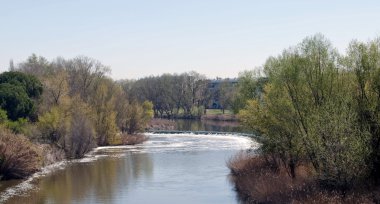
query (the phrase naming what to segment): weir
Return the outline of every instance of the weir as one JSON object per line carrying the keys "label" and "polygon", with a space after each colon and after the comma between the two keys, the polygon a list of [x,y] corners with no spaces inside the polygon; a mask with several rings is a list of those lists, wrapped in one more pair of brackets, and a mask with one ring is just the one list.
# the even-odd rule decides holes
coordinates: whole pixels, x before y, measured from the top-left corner
{"label": "weir", "polygon": [[147,131],[147,133],[156,134],[185,134],[204,135],[233,135],[251,137],[257,139],[261,139],[263,138],[257,135],[258,134],[250,133],[232,132],[228,132],[210,131],[190,131],[172,130],[153,130],[151,131]]}

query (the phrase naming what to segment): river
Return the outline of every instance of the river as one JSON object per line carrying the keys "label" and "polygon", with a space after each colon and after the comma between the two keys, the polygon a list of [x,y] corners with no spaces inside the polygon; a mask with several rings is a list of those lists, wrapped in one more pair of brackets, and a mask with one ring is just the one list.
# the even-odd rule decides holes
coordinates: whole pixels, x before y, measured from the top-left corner
{"label": "river", "polygon": [[[1,200],[6,203],[237,203],[237,196],[228,180],[228,169],[225,164],[231,156],[237,152],[251,147],[255,148],[259,145],[249,138],[240,136],[236,134],[210,135],[182,134],[160,134],[146,133],[150,140],[142,144],[134,146],[100,147],[95,150],[82,159],[69,162],[62,162],[46,168],[29,179],[24,181],[8,181],[7,188],[1,188]],[[9,182],[14,182],[10,186]]]}

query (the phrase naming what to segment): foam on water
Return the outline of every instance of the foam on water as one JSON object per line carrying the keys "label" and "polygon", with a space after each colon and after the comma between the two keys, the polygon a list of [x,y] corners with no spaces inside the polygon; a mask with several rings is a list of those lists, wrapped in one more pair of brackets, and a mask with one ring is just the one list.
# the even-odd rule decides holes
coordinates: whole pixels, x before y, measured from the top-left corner
{"label": "foam on water", "polygon": [[51,165],[45,167],[40,170],[42,171],[37,172],[27,179],[23,181],[15,186],[8,188],[4,191],[0,193],[0,203],[4,203],[6,201],[10,198],[17,195],[22,195],[26,193],[31,190],[37,190],[33,184],[31,183],[36,179],[45,176],[54,171],[65,168],[65,167],[67,163],[66,161],[62,161],[62,162],[55,163]]}
{"label": "foam on water", "polygon": [[149,137],[149,140],[142,144],[131,146],[114,146],[100,147],[96,148],[85,156],[84,158],[56,163],[49,166],[44,167],[41,171],[34,174],[32,176],[15,186],[11,187],[0,193],[0,203],[3,203],[13,196],[19,195],[23,195],[32,190],[38,190],[32,182],[41,177],[46,176],[55,171],[64,168],[69,164],[93,162],[101,158],[108,157],[122,158],[128,155],[127,153],[154,153],[177,152],[206,151],[231,150],[243,150],[251,148],[258,148],[259,144],[250,138],[231,134],[216,135],[196,134],[187,133],[179,134],[162,134],[146,133],[145,135]]}
{"label": "foam on water", "polygon": [[144,145],[147,150],[151,152],[178,151],[199,151],[234,150],[241,150],[251,148],[256,148],[260,145],[250,138],[242,136],[238,136],[233,134],[215,135],[197,134],[156,134],[150,133],[145,135],[150,136],[150,140],[145,143]]}

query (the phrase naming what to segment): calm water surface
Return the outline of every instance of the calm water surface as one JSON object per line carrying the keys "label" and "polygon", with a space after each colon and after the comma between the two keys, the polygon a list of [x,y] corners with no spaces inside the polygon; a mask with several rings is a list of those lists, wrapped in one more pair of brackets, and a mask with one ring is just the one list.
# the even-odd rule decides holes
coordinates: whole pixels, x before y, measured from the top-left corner
{"label": "calm water surface", "polygon": [[237,203],[236,196],[228,179],[229,170],[226,166],[226,162],[235,152],[257,146],[258,144],[248,138],[231,134],[223,135],[164,134],[166,135],[148,134],[150,140],[143,144],[135,146],[111,147],[99,148],[85,158],[71,162],[62,163],[52,166],[37,174],[32,178],[25,181],[3,184],[0,195],[3,202],[8,203]]}
{"label": "calm water surface", "polygon": [[242,128],[238,122],[224,121],[203,120],[192,120],[176,119],[178,120],[174,120],[176,124],[175,130],[192,131],[208,131],[227,132],[248,132],[243,127]]}

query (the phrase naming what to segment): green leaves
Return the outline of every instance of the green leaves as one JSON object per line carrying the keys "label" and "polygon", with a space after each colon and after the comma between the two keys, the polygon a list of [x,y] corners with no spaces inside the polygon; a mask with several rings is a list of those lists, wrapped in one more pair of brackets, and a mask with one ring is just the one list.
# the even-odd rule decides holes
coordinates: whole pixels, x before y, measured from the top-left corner
{"label": "green leaves", "polygon": [[22,118],[29,117],[33,114],[35,109],[33,101],[28,96],[24,89],[20,86],[14,85],[7,83],[3,83],[1,84],[0,85],[0,107],[5,110],[7,111],[8,118],[12,120],[17,120],[18,118]]}
{"label": "green leaves", "polygon": [[30,118],[34,119],[35,105],[33,100],[38,99],[42,93],[42,84],[38,79],[33,76],[18,72],[11,71],[0,74],[0,108],[4,109],[7,113],[9,119],[15,121],[20,118]]}
{"label": "green leaves", "polygon": [[24,90],[30,98],[38,98],[42,93],[43,88],[42,87],[42,83],[35,77],[34,76],[25,74],[20,72],[11,71],[9,72],[5,72],[1,74],[0,75],[0,84],[5,83],[6,83],[23,88]]}
{"label": "green leaves", "polygon": [[279,56],[269,58],[264,66],[264,70],[269,80],[264,89],[263,97],[248,102],[246,107],[240,113],[240,117],[243,124],[252,129],[259,131],[265,139],[262,146],[263,153],[277,155],[290,170],[300,162],[310,162],[314,167],[317,178],[325,184],[342,187],[346,187],[366,177],[372,167],[368,162],[368,159],[378,161],[373,155],[377,155],[379,144],[380,124],[380,113],[380,66],[379,43],[372,42],[367,45],[362,43],[355,42],[351,44],[346,57],[341,57],[326,38],[318,34],[304,40],[296,46],[286,50]]}

